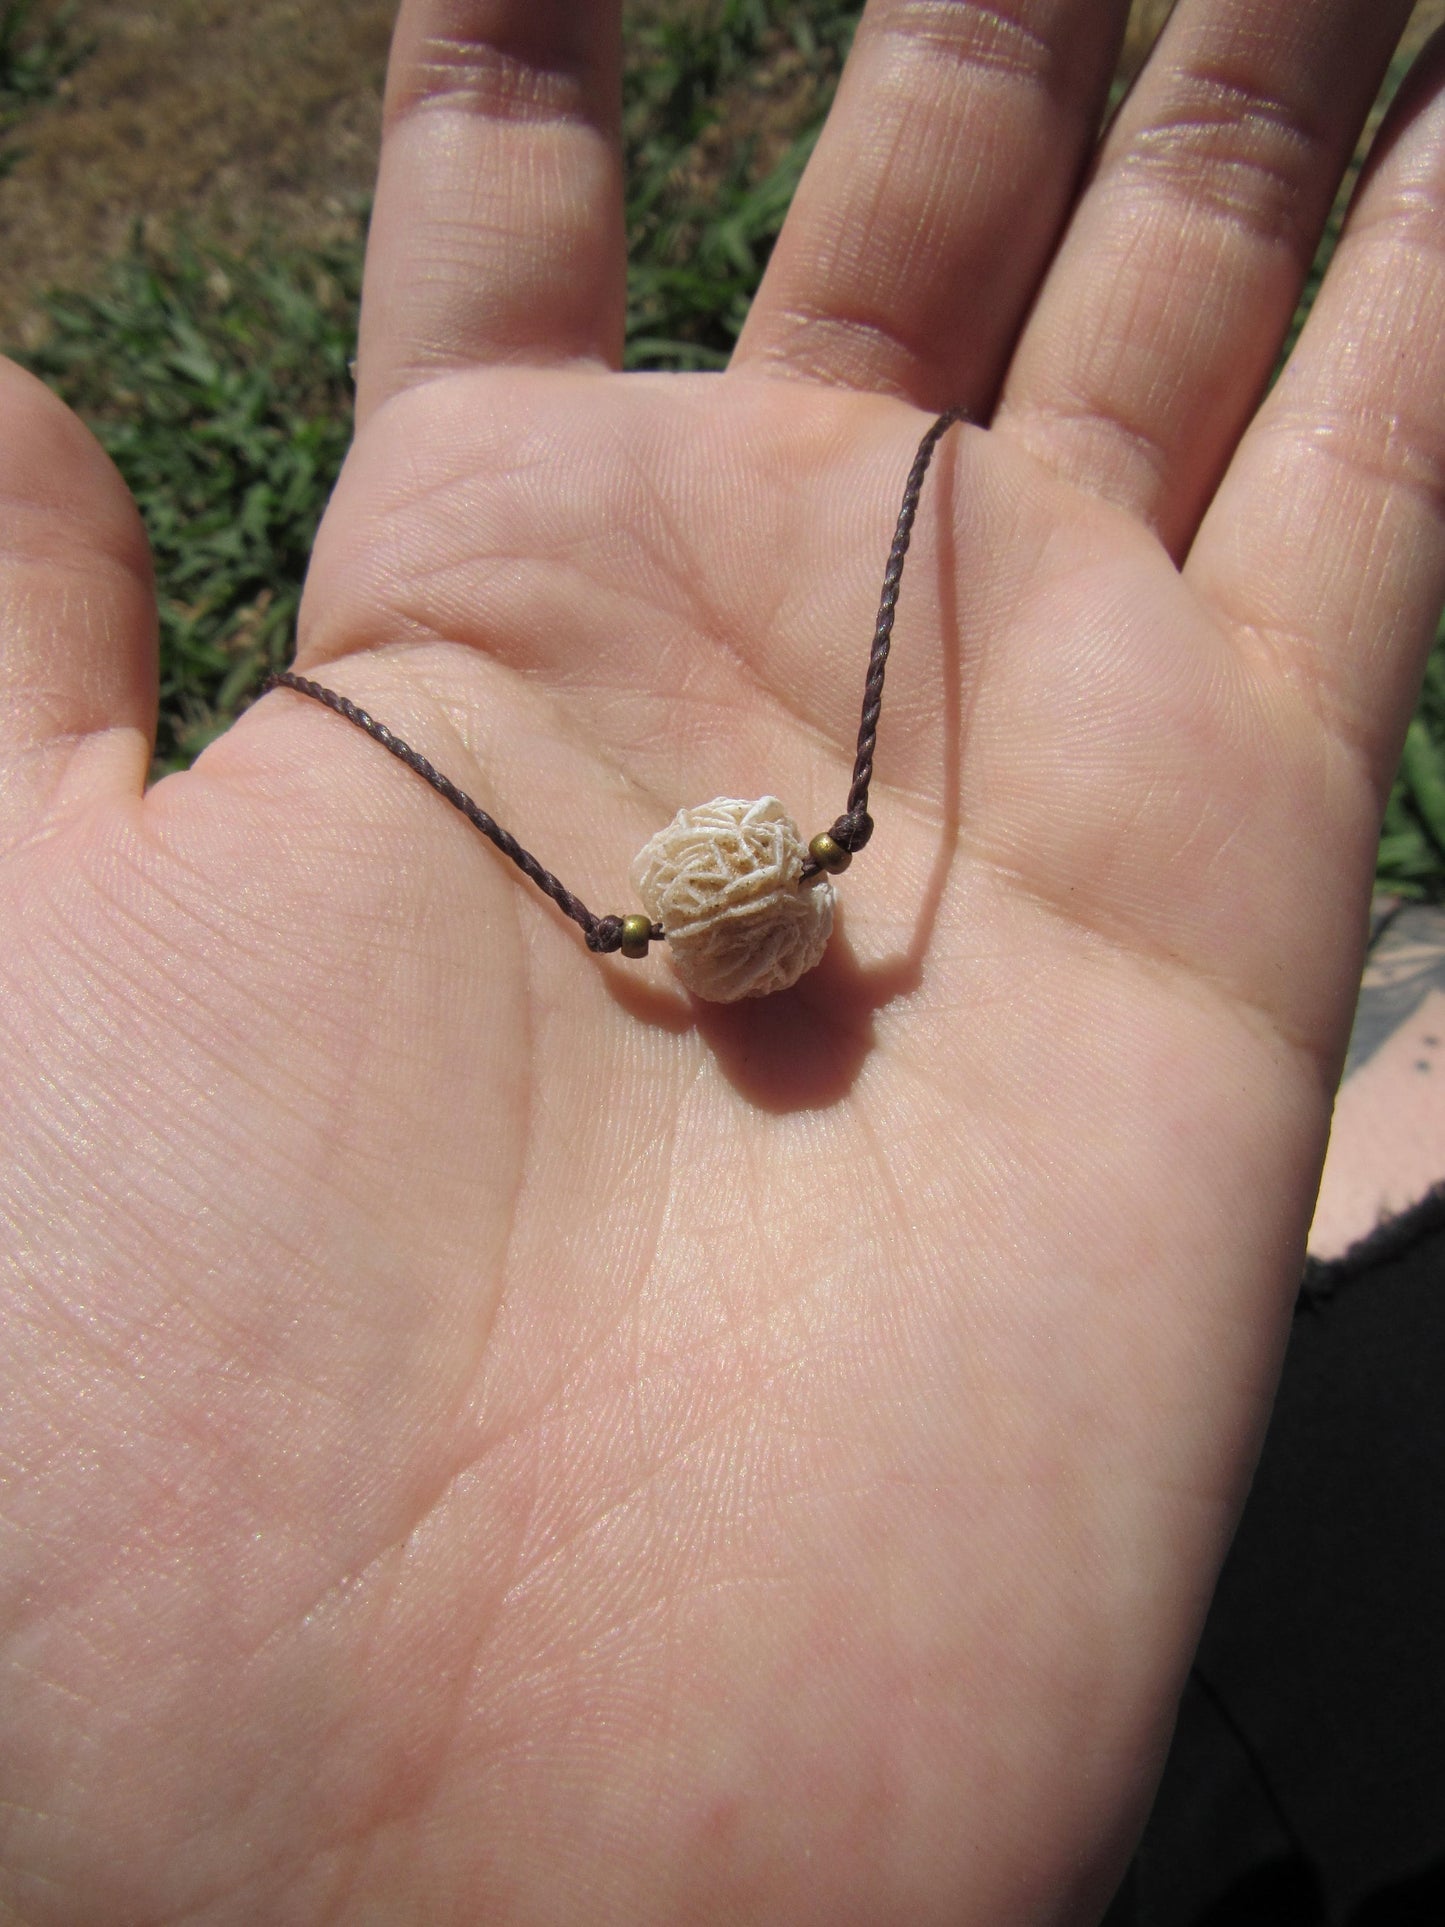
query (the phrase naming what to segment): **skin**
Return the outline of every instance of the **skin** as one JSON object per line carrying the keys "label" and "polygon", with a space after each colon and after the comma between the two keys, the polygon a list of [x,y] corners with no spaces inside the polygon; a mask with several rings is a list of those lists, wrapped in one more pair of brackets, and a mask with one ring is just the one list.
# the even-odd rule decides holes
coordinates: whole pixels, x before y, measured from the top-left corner
{"label": "skin", "polygon": [[691,1005],[654,957],[603,960],[424,784],[335,716],[287,691],[266,697],[188,773],[143,791],[154,708],[154,617],[143,536],[119,481],[79,425],[17,369],[0,375],[0,1293],[0,1904],[15,1923],[1016,1923],[1088,1921],[1104,1906],[1147,1808],[1178,1692],[1268,1415],[1358,979],[1377,814],[1445,584],[1445,101],[1431,56],[1396,110],[1298,354],[1259,407],[1314,239],[1407,9],[1391,0],[1186,0],[1094,161],[1089,158],[1123,10],[1102,0],[875,5],[728,374],[619,377],[622,267],[615,10],[561,0],[406,0],[397,37],[363,329],[357,441],[315,553],[297,659],[424,750],[600,910],[625,911],[631,854],[682,803],[779,790],[808,834],[842,807],[875,595],[904,473],[931,412],[958,401],[989,426],[952,431],[930,478],[904,586],[874,791],[875,841],[840,882],[841,927],[823,967],[785,996],[727,1011]]}
{"label": "skin", "polygon": [[1445,1020],[1445,910],[1427,904],[1394,904],[1377,918],[1333,1119],[1331,1141],[1309,1239],[1310,1254],[1321,1259],[1339,1258],[1384,1223],[1420,1203],[1445,1173],[1445,1120],[1436,1094]]}

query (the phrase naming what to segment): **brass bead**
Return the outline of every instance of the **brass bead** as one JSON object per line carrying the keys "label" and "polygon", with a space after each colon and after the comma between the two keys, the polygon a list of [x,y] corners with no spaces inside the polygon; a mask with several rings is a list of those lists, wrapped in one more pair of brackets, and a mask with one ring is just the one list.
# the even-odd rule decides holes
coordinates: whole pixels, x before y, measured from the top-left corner
{"label": "brass bead", "polygon": [[852,853],[835,840],[828,832],[822,832],[812,838],[809,847],[809,854],[820,869],[831,874],[839,874],[848,868],[852,860]]}
{"label": "brass bead", "polygon": [[623,956],[630,959],[644,959],[648,954],[652,931],[651,921],[645,914],[635,913],[624,916],[622,920],[623,929],[620,950]]}

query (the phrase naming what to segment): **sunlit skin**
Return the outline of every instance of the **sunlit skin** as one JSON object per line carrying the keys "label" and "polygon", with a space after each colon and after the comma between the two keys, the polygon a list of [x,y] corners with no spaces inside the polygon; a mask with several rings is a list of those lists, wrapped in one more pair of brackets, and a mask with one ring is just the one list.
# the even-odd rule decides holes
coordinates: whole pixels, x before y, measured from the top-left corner
{"label": "sunlit skin", "polygon": [[908,1923],[1075,1923],[1103,1908],[1146,1809],[1186,1667],[1260,1439],[1291,1308],[1358,971],[1379,808],[1445,582],[1445,109],[1436,59],[1405,92],[1296,358],[1256,415],[1315,237],[1407,8],[1393,0],[1186,0],[1069,217],[1123,19],[1115,0],[875,5],[731,369],[724,376],[618,376],[622,259],[613,9],[567,0],[406,0],[396,47],[363,330],[358,439],[320,537],[301,620],[298,667],[362,702],[490,808],[598,911],[627,912],[631,855],[682,804],[776,792],[811,836],[843,807],[878,583],[911,453],[934,411],[964,405],[930,476],[902,594],[866,852],[839,881],[840,928],[823,966],[788,994],[723,1010],[689,1002],[665,962],[593,958],[573,928],[422,782],[334,714],[277,690],[182,774],[144,791],[155,702],[154,613],[143,536],[120,482],[75,420],[19,370],[0,376],[0,1063],[0,1572],[0,1898],[25,1923]]}

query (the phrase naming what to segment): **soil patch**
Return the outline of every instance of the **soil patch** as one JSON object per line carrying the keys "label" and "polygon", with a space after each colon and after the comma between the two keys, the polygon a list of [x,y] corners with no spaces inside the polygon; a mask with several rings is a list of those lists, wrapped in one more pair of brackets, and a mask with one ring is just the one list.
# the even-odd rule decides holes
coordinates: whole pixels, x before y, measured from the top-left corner
{"label": "soil patch", "polygon": [[73,31],[94,50],[51,100],[28,117],[15,137],[21,157],[0,186],[0,231],[4,236],[4,272],[0,282],[0,338],[24,342],[35,337],[37,295],[48,286],[83,288],[94,283],[96,267],[123,249],[136,222],[165,224],[180,214],[224,243],[242,245],[277,228],[303,241],[328,238],[354,223],[374,180],[381,92],[394,0],[110,0],[78,0]]}

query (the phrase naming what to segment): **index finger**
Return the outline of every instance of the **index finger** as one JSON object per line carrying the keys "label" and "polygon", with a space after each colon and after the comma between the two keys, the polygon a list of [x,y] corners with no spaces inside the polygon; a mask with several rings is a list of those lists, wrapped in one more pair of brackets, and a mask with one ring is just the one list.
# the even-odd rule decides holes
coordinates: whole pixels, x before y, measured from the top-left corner
{"label": "index finger", "polygon": [[388,75],[382,157],[367,263],[358,366],[358,421],[395,391],[476,362],[620,359],[625,305],[625,253],[620,135],[620,0],[403,0]]}

